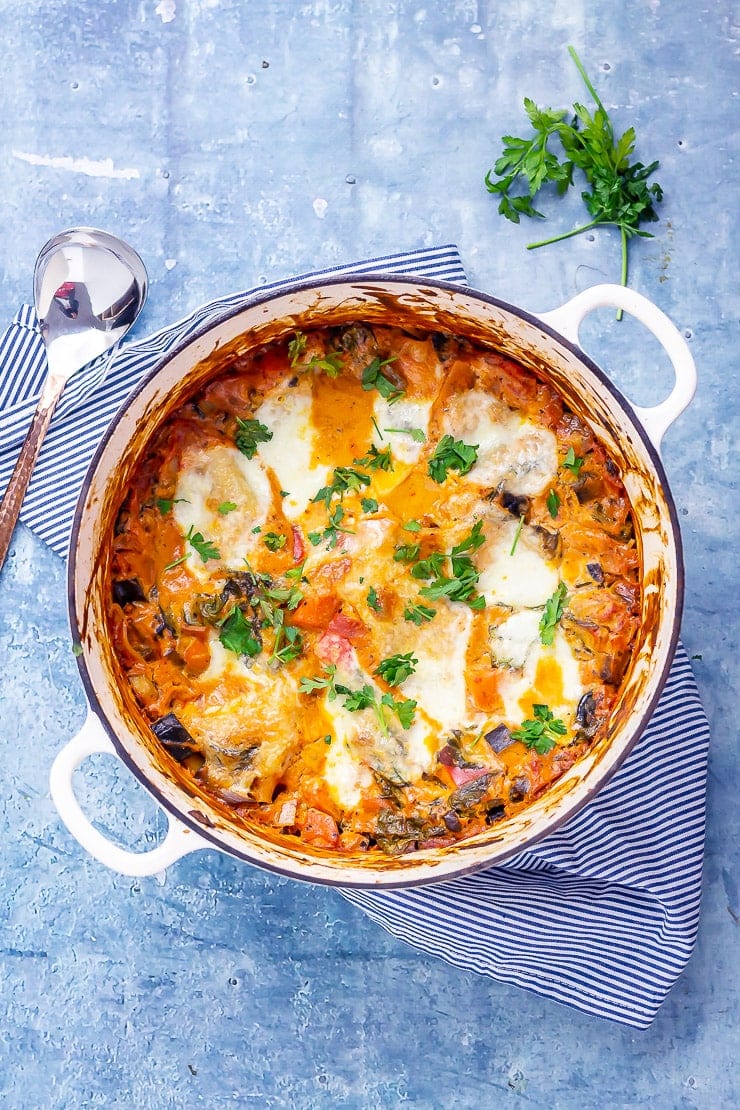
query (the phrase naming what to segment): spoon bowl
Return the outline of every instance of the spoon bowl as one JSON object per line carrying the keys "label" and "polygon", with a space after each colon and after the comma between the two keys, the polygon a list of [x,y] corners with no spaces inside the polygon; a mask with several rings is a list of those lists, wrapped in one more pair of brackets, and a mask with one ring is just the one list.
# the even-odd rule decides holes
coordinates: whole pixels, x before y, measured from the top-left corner
{"label": "spoon bowl", "polygon": [[113,347],[128,331],[136,319],[146,299],[148,282],[145,266],[136,251],[114,235],[93,228],[73,228],[56,235],[41,250],[34,269],[34,299],[41,335],[46,348],[48,373],[36,411],[0,506],[0,570],[3,565],[32,472],[55,409],[67,382],[75,373]]}

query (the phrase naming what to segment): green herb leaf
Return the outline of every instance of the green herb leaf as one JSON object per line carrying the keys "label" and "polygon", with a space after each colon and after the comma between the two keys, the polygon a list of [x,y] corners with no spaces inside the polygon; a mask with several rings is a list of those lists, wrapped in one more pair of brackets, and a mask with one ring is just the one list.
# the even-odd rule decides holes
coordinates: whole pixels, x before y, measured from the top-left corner
{"label": "green herb leaf", "polygon": [[365,467],[371,470],[380,470],[388,472],[393,470],[393,463],[391,450],[390,446],[384,449],[377,449],[372,443],[366,455],[361,458],[353,460],[356,465]]}
{"label": "green herb leaf", "polygon": [[187,499],[181,498],[166,499],[162,498],[156,498],[155,502],[161,514],[166,515],[171,511],[174,504],[177,503],[189,503]]}
{"label": "green herb leaf", "polygon": [[547,499],[547,507],[550,514],[553,519],[557,518],[560,505],[560,498],[556,491],[551,489],[549,492]]}
{"label": "green herb leaf", "polygon": [[305,351],[307,339],[306,334],[300,331],[296,331],[293,337],[289,342],[288,347],[288,353],[291,367],[295,367],[298,361]]}
{"label": "green herb leaf", "polygon": [[256,656],[262,651],[262,644],[251,623],[247,621],[244,614],[240,608],[235,608],[221,626],[219,637],[221,644],[227,649],[239,655]]}
{"label": "green herb leaf", "polygon": [[166,570],[172,569],[184,563],[189,557],[189,553],[187,553],[178,559],[166,565],[163,569]]}
{"label": "green herb leaf", "polygon": [[512,545],[509,553],[511,557],[514,555],[519,541],[524,521],[524,515],[522,515],[519,520],[515,533]]}
{"label": "green herb leaf", "polygon": [[368,591],[367,596],[367,600],[368,606],[376,612],[382,612],[382,607],[375,587],[371,586]]}
{"label": "green herb leaf", "polygon": [[199,555],[203,563],[213,559],[220,559],[220,553],[213,543],[204,539],[203,535],[198,531],[194,531],[192,524],[185,538],[196,551]]}
{"label": "green herb leaf", "polygon": [[428,463],[428,473],[438,484],[444,482],[450,469],[456,470],[461,475],[468,473],[477,460],[478,445],[468,445],[460,440],[456,440],[450,435],[446,433],[438,443],[434,453]]}
{"label": "green herb leaf", "polygon": [[420,544],[414,544],[396,545],[393,557],[394,561],[401,562],[412,562],[418,555],[420,551]]}
{"label": "green herb leaf", "polygon": [[402,523],[402,528],[407,531],[414,533],[418,533],[421,529],[421,525],[417,520],[411,520],[403,524]]}
{"label": "green herb leaf", "polygon": [[237,504],[231,501],[225,501],[217,506],[217,512],[221,515],[227,515],[237,509]]}
{"label": "green herb leaf", "polygon": [[396,654],[382,660],[379,664],[374,673],[383,678],[390,686],[398,686],[415,671],[418,661],[412,652],[401,654]]}
{"label": "green herb leaf", "polygon": [[287,541],[285,534],[278,534],[274,532],[269,532],[264,534],[263,541],[266,547],[272,552],[276,552],[284,547]]}
{"label": "green herb leaf", "polygon": [[336,699],[337,695],[335,684],[336,666],[333,664],[328,664],[323,667],[327,677],[323,677],[315,676],[311,678],[304,676],[300,679],[299,690],[300,693],[312,693],[326,689],[328,700],[332,701]]}
{"label": "green herb leaf", "polygon": [[404,619],[420,627],[424,623],[432,620],[436,614],[436,609],[420,603],[411,603],[404,608]]}
{"label": "green herb leaf", "polygon": [[401,434],[408,435],[416,442],[422,444],[426,442],[426,434],[421,428],[384,428],[385,432],[389,434]]}
{"label": "green herb leaf", "polygon": [[321,488],[311,501],[315,502],[323,502],[328,510],[333,497],[343,498],[346,492],[359,492],[365,487],[370,485],[371,479],[369,475],[352,467],[338,467],[334,470],[332,484]]}
{"label": "green herb leaf", "polygon": [[383,360],[377,357],[363,370],[361,380],[362,388],[366,391],[376,389],[382,397],[391,403],[404,395],[404,390],[397,387],[387,376],[382,373],[382,368],[395,360],[394,358]]}
{"label": "green herb leaf", "polygon": [[561,582],[546,603],[539,625],[540,642],[544,645],[550,645],[554,642],[555,629],[563,614],[567,593],[566,584]]}
{"label": "green herb leaf", "polygon": [[562,720],[555,718],[547,705],[535,704],[533,708],[533,718],[525,720],[519,728],[511,732],[512,738],[521,741],[527,747],[534,750],[542,755],[546,754],[556,746],[556,738],[567,734],[567,729]]}
{"label": "green herb leaf", "polygon": [[403,729],[407,729],[411,727],[414,719],[417,703],[414,699],[400,700],[394,699],[391,694],[387,693],[381,697],[381,704],[390,708],[396,715]]}
{"label": "green herb leaf", "polygon": [[[622,252],[621,283],[627,285],[627,244],[632,236],[650,237],[639,225],[659,219],[654,206],[663,199],[663,191],[658,183],[648,184],[648,180],[660,163],[654,161],[645,167],[642,162],[629,163],[635,147],[635,132],[631,127],[617,140],[611,119],[588,77],[576,52],[571,45],[569,52],[597,108],[592,113],[579,103],[574,104],[571,112],[540,108],[529,98],[523,104],[534,134],[528,138],[503,136],[503,152],[485,178],[487,189],[499,198],[499,213],[518,224],[521,216],[543,217],[532,203],[543,185],[554,184],[559,195],[564,195],[574,183],[574,170],[582,171],[587,187],[580,194],[591,219],[585,224],[562,234],[527,245],[532,249],[569,238],[598,226],[611,224],[619,228]],[[552,139],[559,142],[564,156],[562,160],[548,145]],[[523,186],[524,192],[513,192]]]}
{"label": "green herb leaf", "polygon": [[584,464],[584,459],[575,455],[574,449],[570,446],[562,463],[563,467],[569,470],[577,477],[578,477],[580,470]]}
{"label": "green herb leaf", "polygon": [[253,458],[256,453],[258,444],[268,442],[273,438],[273,433],[267,426],[255,419],[243,420],[237,416],[237,432],[235,436],[235,443],[239,451],[249,459]]}
{"label": "green herb leaf", "polygon": [[374,513],[378,511],[379,507],[377,500],[370,498],[363,498],[361,501],[361,506],[364,512],[370,513]]}

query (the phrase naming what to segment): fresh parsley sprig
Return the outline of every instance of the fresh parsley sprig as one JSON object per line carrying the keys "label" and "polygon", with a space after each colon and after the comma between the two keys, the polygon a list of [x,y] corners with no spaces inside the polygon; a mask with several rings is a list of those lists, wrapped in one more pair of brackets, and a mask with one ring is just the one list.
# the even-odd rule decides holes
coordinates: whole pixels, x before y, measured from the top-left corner
{"label": "fresh parsley sprig", "polygon": [[[499,197],[499,213],[518,224],[521,216],[543,217],[534,206],[535,197],[546,183],[554,184],[559,195],[564,195],[573,184],[575,169],[583,173],[588,187],[580,193],[591,219],[583,225],[551,238],[528,244],[530,250],[569,238],[602,225],[616,226],[620,232],[622,260],[621,283],[626,286],[628,275],[628,240],[635,236],[652,237],[639,225],[659,219],[654,206],[664,199],[661,185],[647,182],[659,165],[658,160],[648,164],[629,161],[635,150],[635,131],[630,127],[620,138],[616,138],[612,121],[590,80],[574,48],[569,45],[569,53],[596,107],[593,113],[577,101],[572,108],[572,122],[567,122],[568,111],[539,108],[529,97],[523,102],[534,133],[530,139],[505,135],[503,152],[485,178],[487,189]],[[559,139],[564,156],[562,160],[548,145],[551,139]],[[525,192],[513,191],[523,183]]]}
{"label": "fresh parsley sprig", "polygon": [[244,419],[237,417],[237,432],[235,436],[235,443],[239,451],[249,459],[253,458],[256,453],[258,444],[269,442],[273,437],[273,433],[266,425],[255,419]]}
{"label": "fresh parsley sprig", "polygon": [[551,645],[554,641],[555,630],[562,617],[567,596],[567,587],[562,581],[553,593],[547,600],[539,625],[540,642],[544,645]]}
{"label": "fresh parsley sprig", "polygon": [[460,440],[455,440],[452,435],[445,434],[437,445],[433,454],[428,463],[428,474],[439,484],[443,483],[447,477],[449,469],[455,470],[461,475],[468,473],[477,460],[478,445],[469,445]]}
{"label": "fresh parsley sprig", "polygon": [[404,390],[395,385],[382,371],[384,367],[389,365],[395,360],[395,356],[384,360],[376,356],[365,368],[362,373],[361,382],[363,390],[368,391],[374,389],[390,404],[404,396]]}
{"label": "fresh parsley sprig", "polygon": [[391,686],[398,686],[415,672],[418,660],[411,651],[407,653],[396,654],[382,660],[376,669],[375,674],[381,677]]}
{"label": "fresh parsley sprig", "polygon": [[533,718],[525,720],[519,728],[511,732],[513,739],[521,741],[528,748],[534,750],[539,754],[545,755],[556,746],[557,738],[567,734],[567,728],[560,718],[555,718],[549,706],[536,703],[533,707]]}
{"label": "fresh parsley sprig", "polygon": [[187,533],[185,538],[199,555],[203,563],[213,559],[220,559],[220,553],[217,547],[211,542],[205,539],[201,532],[193,530],[195,526],[191,525]]}

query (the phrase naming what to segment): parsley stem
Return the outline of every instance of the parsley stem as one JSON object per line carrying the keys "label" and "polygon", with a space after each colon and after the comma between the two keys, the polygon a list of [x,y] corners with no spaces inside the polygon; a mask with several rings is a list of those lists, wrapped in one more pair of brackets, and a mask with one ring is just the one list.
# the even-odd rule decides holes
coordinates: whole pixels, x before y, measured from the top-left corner
{"label": "parsley stem", "polygon": [[530,250],[562,241],[580,234],[606,222],[596,219],[586,224],[559,235],[540,241],[528,244],[526,249]]}
{"label": "parsley stem", "polygon": [[586,87],[594,101],[601,110],[606,115],[606,110],[597,93],[589,79],[581,62],[573,46],[569,44],[568,50],[571,57],[583,80]]}
{"label": "parsley stem", "polygon": [[[624,225],[620,225],[622,254],[621,279],[621,285],[626,288],[628,277],[628,261],[627,238],[626,229]],[[619,308],[616,315],[617,322],[621,320],[623,316],[623,310]]]}

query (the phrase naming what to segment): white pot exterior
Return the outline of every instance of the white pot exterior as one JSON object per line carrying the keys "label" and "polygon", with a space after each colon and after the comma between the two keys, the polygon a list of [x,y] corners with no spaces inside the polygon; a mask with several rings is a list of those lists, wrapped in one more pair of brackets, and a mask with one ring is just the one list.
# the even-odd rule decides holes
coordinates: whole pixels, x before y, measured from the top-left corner
{"label": "white pot exterior", "polygon": [[[657,451],[630,406],[575,344],[579,319],[597,303],[623,304],[672,347],[677,379],[683,374],[667,403],[641,414],[656,440],[693,394],[693,363],[678,332],[651,303],[616,286],[600,301],[593,291],[542,319],[470,290],[443,283],[375,276],[309,283],[259,298],[188,339],[141,383],[111,426],[92,463],[78,505],[71,542],[69,570],[70,617],[74,639],[83,646],[79,664],[90,703],[118,755],[191,838],[181,837],[172,859],[195,847],[215,847],[255,864],[302,880],[356,887],[394,887],[434,882],[498,863],[540,840],[581,808],[613,774],[642,733],[665,683],[676,643],[682,606],[683,571],[678,522]],[[620,469],[633,508],[642,556],[642,624],[635,653],[606,736],[526,810],[451,848],[423,850],[398,857],[342,856],[242,830],[183,774],[175,778],[122,675],[105,632],[106,544],[141,447],[167,416],[228,358],[299,329],[364,320],[455,333],[500,350],[550,380],[569,406],[590,424]],[[59,806],[66,789],[58,770],[54,797]],[[64,818],[83,843],[80,825]],[[105,859],[104,850],[86,843],[95,856]],[[559,323],[570,339],[552,330]],[[119,858],[111,866],[127,870]]]}

